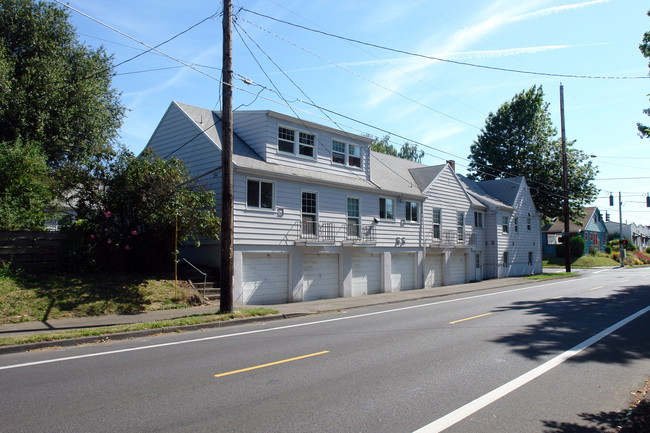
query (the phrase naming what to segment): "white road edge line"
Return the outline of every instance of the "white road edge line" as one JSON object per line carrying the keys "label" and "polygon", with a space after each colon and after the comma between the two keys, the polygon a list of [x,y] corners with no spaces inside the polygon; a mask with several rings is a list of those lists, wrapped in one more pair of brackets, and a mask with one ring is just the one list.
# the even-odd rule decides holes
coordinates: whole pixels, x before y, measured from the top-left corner
{"label": "white road edge line", "polygon": [[448,428],[480,410],[540,376],[566,361],[615,331],[649,311],[650,311],[650,305],[629,316],[570,349],[507,383],[474,400],[431,423],[415,431],[414,433],[435,433],[440,432]]}
{"label": "white road edge line", "polygon": [[[569,279],[556,281],[543,284],[521,287],[520,288],[476,295],[404,307],[350,316],[320,320],[320,321],[288,325],[215,336],[192,339],[174,342],[156,344],[116,350],[44,360],[4,366],[0,366],[0,371],[26,367],[80,359],[97,357],[165,347],[227,338],[282,330],[301,327],[310,326],[340,321],[367,317],[377,315],[403,311],[455,302],[492,296],[543,287],[551,285],[566,283],[572,281]],[[584,280],[596,277],[582,277],[583,281]]]}

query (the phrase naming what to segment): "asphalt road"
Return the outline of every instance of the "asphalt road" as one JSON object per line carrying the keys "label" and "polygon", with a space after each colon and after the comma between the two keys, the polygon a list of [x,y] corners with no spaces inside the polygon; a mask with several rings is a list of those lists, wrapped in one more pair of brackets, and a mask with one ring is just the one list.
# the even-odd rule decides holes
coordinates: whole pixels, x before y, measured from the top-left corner
{"label": "asphalt road", "polygon": [[562,280],[460,295],[276,322],[45,351],[0,356],[0,432],[164,431],[259,432],[400,432],[425,431],[474,432],[560,432],[612,427],[617,422],[614,415],[631,401],[630,391],[640,388],[650,373],[650,269],[618,269],[587,272],[581,279]]}

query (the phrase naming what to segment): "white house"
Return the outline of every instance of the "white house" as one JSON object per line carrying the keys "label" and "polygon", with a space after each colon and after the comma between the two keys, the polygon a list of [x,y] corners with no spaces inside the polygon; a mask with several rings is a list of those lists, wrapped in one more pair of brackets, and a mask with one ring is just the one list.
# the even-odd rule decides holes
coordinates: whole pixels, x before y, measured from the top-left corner
{"label": "white house", "polygon": [[[539,250],[539,219],[524,180],[502,182],[509,188],[507,193],[498,191],[500,184],[494,183],[495,190],[469,189],[470,181],[458,178],[452,162],[432,167],[370,151],[371,139],[271,111],[236,111],[234,115],[233,177],[234,185],[234,301],[248,304],[266,304],[305,301],[324,298],[345,297],[462,283],[489,278],[542,272]],[[173,101],[146,146],[164,158],[174,157],[184,160],[193,177],[209,172],[221,165],[221,129],[219,113]],[[184,254],[194,263],[216,266],[219,262],[219,244],[212,242],[197,248],[186,247]],[[217,192],[217,209],[220,210],[220,170],[205,178],[206,184]],[[506,215],[510,229],[499,233]],[[507,250],[505,261],[497,270],[494,266]]]}

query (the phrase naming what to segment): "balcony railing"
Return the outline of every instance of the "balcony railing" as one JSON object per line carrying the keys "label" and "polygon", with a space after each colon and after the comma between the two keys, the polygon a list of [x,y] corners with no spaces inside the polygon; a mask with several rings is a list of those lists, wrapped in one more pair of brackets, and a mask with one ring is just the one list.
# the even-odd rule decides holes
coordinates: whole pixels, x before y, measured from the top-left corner
{"label": "balcony railing", "polygon": [[428,244],[437,245],[463,245],[465,246],[476,245],[476,234],[469,230],[462,230],[464,231],[455,230],[437,231],[432,229],[427,237]]}
{"label": "balcony railing", "polygon": [[355,243],[372,243],[376,242],[376,227],[372,225],[346,224],[338,224],[327,222],[302,221],[296,224],[297,234],[297,239],[308,242],[321,243],[330,243],[346,241],[351,241]]}

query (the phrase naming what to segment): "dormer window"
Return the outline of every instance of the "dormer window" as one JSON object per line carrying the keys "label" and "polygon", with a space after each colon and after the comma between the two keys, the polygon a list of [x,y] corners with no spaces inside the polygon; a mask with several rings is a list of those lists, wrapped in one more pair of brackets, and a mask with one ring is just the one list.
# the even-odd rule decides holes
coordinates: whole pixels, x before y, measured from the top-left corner
{"label": "dormer window", "polygon": [[[298,131],[280,126],[278,129],[278,150],[281,152],[297,155],[301,155],[312,158],[315,158],[315,145],[316,139],[314,134]],[[298,139],[296,142],[296,135]]]}
{"label": "dormer window", "polygon": [[361,168],[361,146],[344,142],[343,141],[333,140],[332,145],[332,162],[338,164]]}

